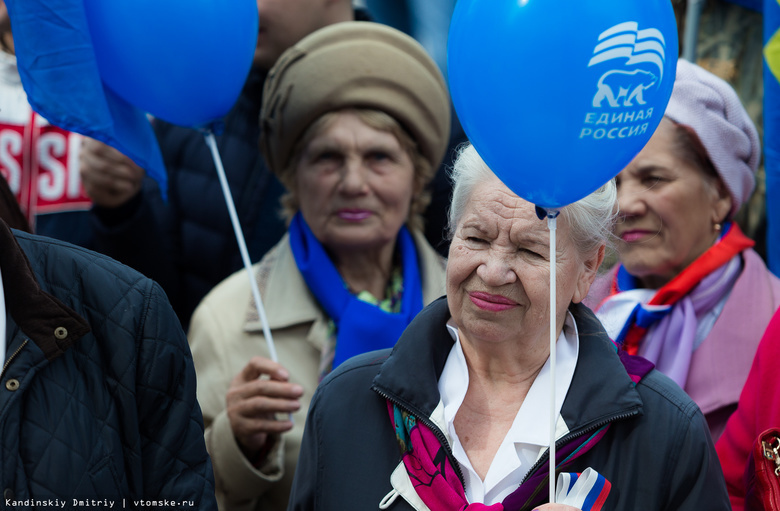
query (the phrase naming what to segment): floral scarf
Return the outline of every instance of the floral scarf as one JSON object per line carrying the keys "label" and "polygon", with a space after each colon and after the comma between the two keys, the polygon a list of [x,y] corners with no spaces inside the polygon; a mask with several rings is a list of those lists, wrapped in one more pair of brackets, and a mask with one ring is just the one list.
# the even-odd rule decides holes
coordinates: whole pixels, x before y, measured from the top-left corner
{"label": "floral scarf", "polygon": [[[481,503],[468,503],[463,483],[454,467],[457,463],[449,454],[445,446],[431,427],[389,400],[387,404],[389,416],[396,435],[405,468],[419,497],[431,511],[516,511],[531,506],[537,506],[546,502],[549,475],[543,464],[527,476],[524,482],[501,502],[489,506]],[[592,432],[577,437],[556,449],[556,470],[560,473],[558,481],[562,487],[557,495],[558,502],[564,503],[560,497],[569,492],[578,493],[566,504],[575,503],[584,511],[599,511],[608,497],[611,486],[607,480],[591,469],[582,473],[583,479],[576,473],[563,473],[562,469],[594,447],[604,436],[609,428],[608,424]],[[639,357],[631,356],[616,346],[616,350],[632,381],[636,384],[653,368],[653,364]]]}

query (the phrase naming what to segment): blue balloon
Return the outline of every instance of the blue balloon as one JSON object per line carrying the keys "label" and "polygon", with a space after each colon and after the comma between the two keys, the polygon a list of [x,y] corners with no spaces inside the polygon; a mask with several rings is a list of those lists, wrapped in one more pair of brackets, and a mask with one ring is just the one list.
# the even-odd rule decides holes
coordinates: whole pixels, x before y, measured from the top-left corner
{"label": "blue balloon", "polygon": [[448,40],[448,68],[450,88],[455,109],[469,139],[489,167],[514,193],[543,208],[559,208],[587,196],[621,171],[646,144],[662,118],[673,88],[678,52],[677,27],[670,0],[609,0],[587,1],[557,0],[459,0],[454,12]]}
{"label": "blue balloon", "polygon": [[252,64],[258,31],[258,12],[255,0],[84,0],[84,6],[100,75],[105,85],[121,98],[144,111],[173,124],[190,127],[204,126],[224,116],[237,100]]}

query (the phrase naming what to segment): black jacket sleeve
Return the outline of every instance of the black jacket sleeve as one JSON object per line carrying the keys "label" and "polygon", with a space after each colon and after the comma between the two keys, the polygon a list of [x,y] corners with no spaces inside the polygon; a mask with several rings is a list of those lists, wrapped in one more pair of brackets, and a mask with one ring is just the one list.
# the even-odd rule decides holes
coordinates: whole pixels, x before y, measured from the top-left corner
{"label": "black jacket sleeve", "polygon": [[143,280],[149,287],[141,314],[143,322],[140,335],[136,383],[136,397],[142,458],[144,496],[169,500],[174,508],[216,509],[212,465],[205,446],[202,414],[196,398],[196,374],[186,337],[160,286],[152,281]]}

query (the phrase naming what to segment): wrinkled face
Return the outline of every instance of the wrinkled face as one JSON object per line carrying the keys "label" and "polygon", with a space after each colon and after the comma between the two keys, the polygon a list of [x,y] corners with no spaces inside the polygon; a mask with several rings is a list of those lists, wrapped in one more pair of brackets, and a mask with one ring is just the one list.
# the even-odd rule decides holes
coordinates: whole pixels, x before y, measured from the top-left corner
{"label": "wrinkled face", "polygon": [[269,70],[281,54],[308,34],[325,25],[323,17],[328,0],[257,0],[259,15],[259,34],[254,59],[254,66]]}
{"label": "wrinkled face", "polygon": [[413,192],[414,167],[410,156],[393,134],[372,128],[352,113],[344,112],[339,114],[305,146],[295,171],[295,185],[301,212],[316,238],[336,256],[343,251],[392,249],[399,231],[408,218]]}
{"label": "wrinkled face", "polygon": [[680,157],[675,151],[674,124],[665,118],[646,146],[616,178],[620,213],[620,218],[615,229],[621,261],[629,273],[639,278],[646,287],[658,288],[675,276],[711,246],[717,238],[718,233],[713,226],[725,218],[731,207],[731,198],[718,181],[707,177],[701,169]]}
{"label": "wrinkled face", "polygon": [[[495,343],[508,342],[516,343],[520,339],[530,340],[542,348],[549,345],[549,300],[550,256],[548,223],[537,218],[534,205],[518,197],[496,178],[477,185],[472,193],[456,228],[450,248],[447,269],[447,295],[450,312],[462,335],[472,342],[479,341]],[[556,311],[557,323],[561,328],[569,303],[580,302],[586,295],[601,260],[598,253],[583,259],[570,239],[568,226],[559,216],[556,237],[557,246]]]}

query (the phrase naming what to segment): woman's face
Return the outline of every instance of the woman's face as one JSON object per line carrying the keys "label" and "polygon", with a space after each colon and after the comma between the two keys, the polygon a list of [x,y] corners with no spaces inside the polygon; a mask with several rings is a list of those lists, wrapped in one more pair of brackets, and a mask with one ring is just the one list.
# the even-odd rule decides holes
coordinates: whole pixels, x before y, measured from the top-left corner
{"label": "woman's face", "polygon": [[725,218],[731,207],[731,198],[719,181],[706,176],[701,169],[679,156],[675,151],[675,124],[664,118],[646,146],[616,178],[620,213],[620,219],[615,229],[621,261],[629,273],[639,278],[646,287],[658,288],[678,274],[714,243],[718,234],[714,226]]}
{"label": "woman's face", "polygon": [[[549,285],[550,265],[549,234],[547,223],[536,216],[534,205],[518,197],[493,176],[489,181],[478,184],[473,191],[456,228],[450,248],[447,269],[447,295],[450,312],[462,335],[471,342],[478,341],[496,343],[507,342],[516,343],[519,338],[540,342],[540,350],[549,345]],[[603,249],[585,258],[580,255],[570,238],[568,225],[559,216],[557,232],[557,294],[556,299],[557,323],[561,328],[569,303],[580,302],[586,295],[603,256]]]}
{"label": "woman's face", "polygon": [[295,182],[302,215],[318,240],[336,255],[343,251],[366,250],[378,250],[393,246],[398,233],[407,219],[413,194],[414,168],[410,157],[393,134],[371,128],[352,113],[341,113],[306,145],[296,169]]}

